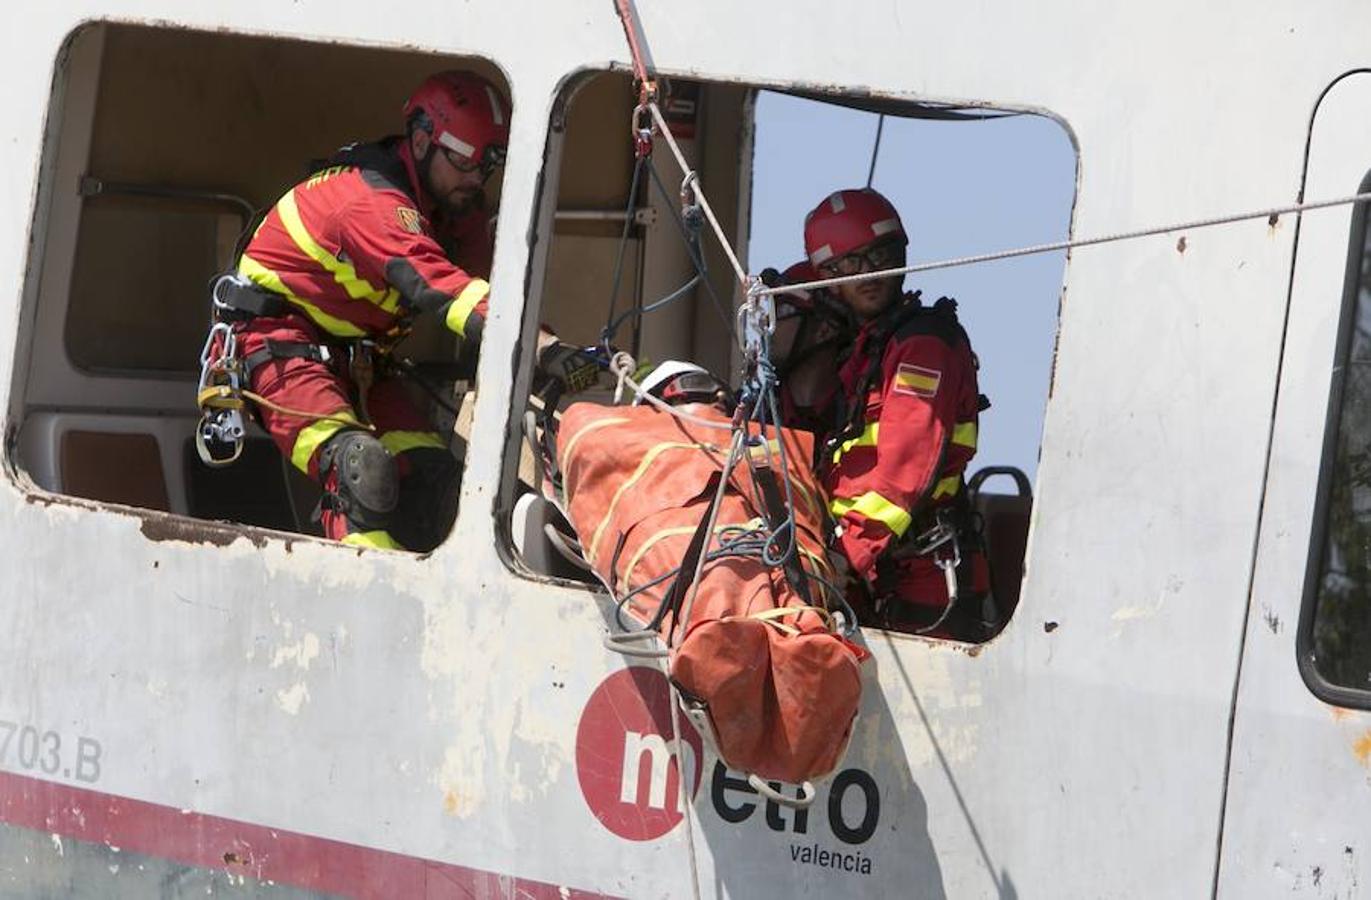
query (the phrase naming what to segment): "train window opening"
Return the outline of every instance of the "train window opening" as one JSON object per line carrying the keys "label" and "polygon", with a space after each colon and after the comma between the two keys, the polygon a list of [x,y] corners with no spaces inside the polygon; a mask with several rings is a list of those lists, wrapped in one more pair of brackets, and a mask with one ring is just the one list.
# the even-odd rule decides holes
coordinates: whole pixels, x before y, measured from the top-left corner
{"label": "train window opening", "polygon": [[[1306,682],[1320,698],[1337,705],[1371,708],[1371,553],[1371,432],[1371,228],[1367,228],[1371,210],[1359,205],[1353,215],[1332,383],[1298,643],[1300,667]],[[1359,191],[1371,191],[1371,171],[1359,186]]]}
{"label": "train window opening", "polygon": [[[14,462],[42,490],[187,516],[312,535],[328,534],[360,546],[429,550],[445,537],[454,515],[466,442],[457,425],[474,383],[477,317],[489,278],[506,138],[512,111],[499,69],[485,59],[445,57],[414,51],[95,22],[72,33],[57,71],[37,216],[41,231],[25,297],[31,323],[16,381]],[[419,86],[438,83],[425,97],[431,106],[463,91],[482,110],[481,158],[469,162],[450,146],[462,147],[419,105],[400,110]],[[240,432],[226,425],[209,455],[238,456],[230,466],[206,467],[195,441],[205,434],[196,394],[205,386],[244,402]],[[385,489],[371,499],[340,496],[326,466],[335,474],[358,452],[376,464],[365,474]],[[222,376],[202,380],[201,350],[222,346],[226,330],[239,345],[267,353],[250,361],[246,352],[223,355]],[[214,313],[211,286],[236,271],[219,344],[206,343]],[[408,135],[445,160],[421,176],[405,156]],[[331,381],[318,397],[303,383],[317,375]],[[388,540],[388,517],[405,518]],[[461,72],[455,80],[431,82],[441,72]]]}
{"label": "train window opening", "polygon": [[[599,72],[568,88],[554,117],[550,159],[556,196],[545,197],[537,227],[547,244],[545,265],[535,263],[529,312],[573,349],[596,348],[601,375],[573,397],[527,348],[531,410],[511,442],[503,494],[516,570],[610,586],[617,595],[636,590],[656,551],[642,546],[647,522],[613,523],[639,492],[672,493],[672,452],[651,447],[627,463],[619,488],[586,485],[579,458],[617,434],[613,410],[588,425],[583,406],[573,419],[582,436],[543,427],[539,386],[560,392],[559,409],[583,400],[612,406],[617,381],[602,372],[613,350],[627,350],[644,378],[656,374],[682,402],[701,401],[685,383],[719,377],[730,392],[739,388],[743,359],[734,331],[735,312],[744,294],[709,223],[697,214],[671,151],[659,135],[653,141],[649,170],[638,166],[630,129],[636,98],[627,76]],[[879,250],[884,264],[917,263],[1064,239],[1074,199],[1076,154],[1065,128],[1046,116],[899,101],[778,92],[730,84],[675,81],[662,111],[746,271],[792,280],[867,269]],[[984,544],[989,565],[960,567],[956,617],[943,620],[937,606],[902,619],[883,603],[857,612],[867,626],[983,641],[1005,626],[1017,603],[1023,573],[1032,486],[1050,382],[1065,258],[1059,253],[977,267],[911,275],[904,284],[929,310],[942,295],[957,298],[956,316],[975,349],[969,380],[917,359],[895,369],[902,393],[926,402],[939,391],[967,393],[951,412],[941,409],[947,440],[977,448],[971,463],[909,490],[930,495],[958,484],[959,547]],[[910,455],[892,426],[878,446],[876,421],[838,423],[836,389],[862,323],[842,295],[830,290],[781,307],[777,344],[799,339],[791,354],[810,366],[788,368],[778,351],[785,424],[808,432],[814,467],[805,475],[821,485],[826,506],[872,532],[891,522],[896,533],[870,542],[871,553],[897,560],[938,523],[928,501],[877,508],[876,486],[850,491],[882,461]],[[874,240],[819,260],[805,243],[806,216],[836,191],[854,189],[861,204],[868,182],[901,217],[909,248],[887,252],[896,234],[888,216],[877,217]],[[575,490],[607,493],[596,521],[576,523],[559,512],[571,495],[566,477],[577,479]],[[846,577],[885,589],[890,580],[852,545],[863,572]],[[832,473],[848,454],[858,464],[843,482]],[[599,460],[593,469],[613,481],[613,466]],[[684,235],[698,235],[700,267]],[[854,433],[828,446],[842,427],[856,424]],[[976,393],[988,395],[992,406],[978,410]]]}

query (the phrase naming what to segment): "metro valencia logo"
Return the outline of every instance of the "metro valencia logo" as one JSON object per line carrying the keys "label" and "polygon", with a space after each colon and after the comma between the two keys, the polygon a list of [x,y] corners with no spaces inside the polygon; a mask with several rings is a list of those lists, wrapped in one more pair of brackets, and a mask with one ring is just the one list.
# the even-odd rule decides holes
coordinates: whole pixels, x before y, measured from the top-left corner
{"label": "metro valencia logo", "polygon": [[[651,841],[666,835],[682,821],[681,786],[682,769],[690,779],[687,794],[692,801],[700,786],[703,761],[702,739],[680,710],[674,710],[668,680],[658,669],[632,665],[607,677],[590,697],[582,713],[576,737],[576,761],[579,784],[589,809],[608,830],[629,841]],[[682,752],[678,755],[670,717],[674,711]]]}
{"label": "metro valencia logo", "polygon": [[[681,785],[683,771],[688,779],[685,802],[694,804],[702,784],[704,746],[698,731],[673,703],[667,676],[654,668],[632,666],[608,675],[592,693],[581,714],[576,737],[576,774],[588,809],[605,828],[622,839],[643,843],[665,837],[684,820]],[[789,809],[762,795],[745,777],[714,759],[702,824],[707,827],[746,828],[757,854],[772,854],[776,864],[799,867],[804,871],[825,870],[839,877],[871,877],[877,873],[885,854],[872,845],[882,821],[882,791],[874,775],[859,767],[844,768],[822,783],[812,807]],[[771,782],[773,789],[789,793],[799,788]],[[671,727],[674,712],[680,752]],[[744,839],[736,830],[732,839]]]}

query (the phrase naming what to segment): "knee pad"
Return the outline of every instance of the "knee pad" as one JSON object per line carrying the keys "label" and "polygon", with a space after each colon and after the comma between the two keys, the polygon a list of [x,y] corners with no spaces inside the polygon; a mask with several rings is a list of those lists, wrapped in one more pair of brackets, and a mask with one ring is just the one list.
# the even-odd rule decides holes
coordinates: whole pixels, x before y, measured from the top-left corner
{"label": "knee pad", "polygon": [[326,473],[325,483],[333,485],[328,499],[334,509],[363,530],[386,529],[399,502],[399,478],[395,459],[373,435],[356,431],[345,431],[336,435],[326,442],[320,458],[320,470]]}
{"label": "knee pad", "polygon": [[427,552],[437,547],[448,534],[456,517],[461,466],[447,450],[425,447],[408,451],[403,454],[404,465],[407,470],[400,483],[398,503],[389,528],[393,537],[407,548],[419,552]]}

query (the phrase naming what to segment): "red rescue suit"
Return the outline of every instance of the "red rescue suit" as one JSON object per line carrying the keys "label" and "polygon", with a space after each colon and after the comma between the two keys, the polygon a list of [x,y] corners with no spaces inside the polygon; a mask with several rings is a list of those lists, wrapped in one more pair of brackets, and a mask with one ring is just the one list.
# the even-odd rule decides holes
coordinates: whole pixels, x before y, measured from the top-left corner
{"label": "red rescue suit", "polygon": [[916,295],[907,295],[881,316],[864,324],[838,375],[851,424],[824,464],[832,514],[839,527],[837,542],[856,574],[866,581],[881,610],[877,620],[894,627],[934,622],[947,606],[948,593],[944,574],[930,555],[906,555],[900,551],[934,522],[938,509],[950,510],[965,491],[963,472],[976,450],[978,413],[982,406],[977,383],[977,363],[964,330],[957,322],[954,302],[944,299],[932,307],[922,305]]}
{"label": "red rescue suit", "polygon": [[[261,360],[249,372],[251,389],[274,405],[330,418],[307,418],[257,406],[262,423],[286,458],[330,491],[329,474],[319,472],[319,450],[340,431],[367,428],[397,460],[401,487],[396,529],[413,506],[434,502],[433,485],[410,484],[416,471],[430,473],[455,466],[446,441],[412,402],[402,384],[380,374],[362,399],[349,373],[346,348],[353,339],[389,340],[398,336],[411,316],[422,311],[440,316],[448,328],[468,342],[478,342],[487,309],[488,283],[472,271],[487,274],[491,251],[488,220],[481,211],[435,230],[432,203],[421,189],[407,143],[394,139],[347,149],[328,166],[288,191],[264,219],[240,258],[238,273],[288,302],[292,312],[282,317],[256,317],[239,326],[239,351],[245,360]],[[362,529],[325,503],[321,518],[327,537],[362,546],[416,548],[384,529]],[[439,240],[458,241],[457,258],[475,260],[471,270],[452,263]]]}

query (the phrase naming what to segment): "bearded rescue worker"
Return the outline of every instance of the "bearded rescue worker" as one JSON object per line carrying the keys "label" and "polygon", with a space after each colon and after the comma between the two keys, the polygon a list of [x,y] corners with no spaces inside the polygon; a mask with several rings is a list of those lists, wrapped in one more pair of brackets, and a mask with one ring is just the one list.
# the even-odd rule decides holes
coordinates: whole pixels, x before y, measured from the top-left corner
{"label": "bearded rescue worker", "polygon": [[[470,72],[448,71],[427,78],[404,104],[406,135],[346,148],[323,169],[287,192],[265,218],[240,258],[237,276],[219,296],[237,320],[238,345],[251,389],[270,403],[256,406],[263,425],[289,461],[322,485],[321,520],[326,536],[357,546],[427,551],[443,540],[455,511],[458,468],[445,440],[418,409],[399,380],[379,372],[369,378],[369,341],[384,349],[404,335],[409,319],[420,312],[438,316],[468,349],[479,342],[488,308],[488,281],[450,261],[437,236],[458,239],[457,254],[484,275],[489,262],[489,222],[482,208],[484,182],[504,162],[511,108],[492,82]],[[594,376],[592,359],[542,334],[540,358],[576,387]]]}
{"label": "bearded rescue worker", "polygon": [[[976,358],[949,298],[925,307],[918,294],[903,293],[900,277],[841,284],[831,288],[854,314],[859,329],[849,355],[840,368],[839,426],[820,465],[837,527],[837,542],[853,573],[867,585],[871,606],[858,613],[869,622],[900,630],[921,631],[938,622],[948,608],[949,589],[940,558],[950,565],[955,553],[949,540],[930,549],[940,527],[964,528],[969,515],[963,472],[976,450],[979,411],[989,405],[978,392]],[[804,235],[807,258],[823,278],[905,266],[908,237],[897,212],[883,195],[871,189],[835,191],[806,216]],[[960,546],[967,586],[954,612],[934,633],[977,639],[979,600],[988,591],[988,572],[978,546]]]}

